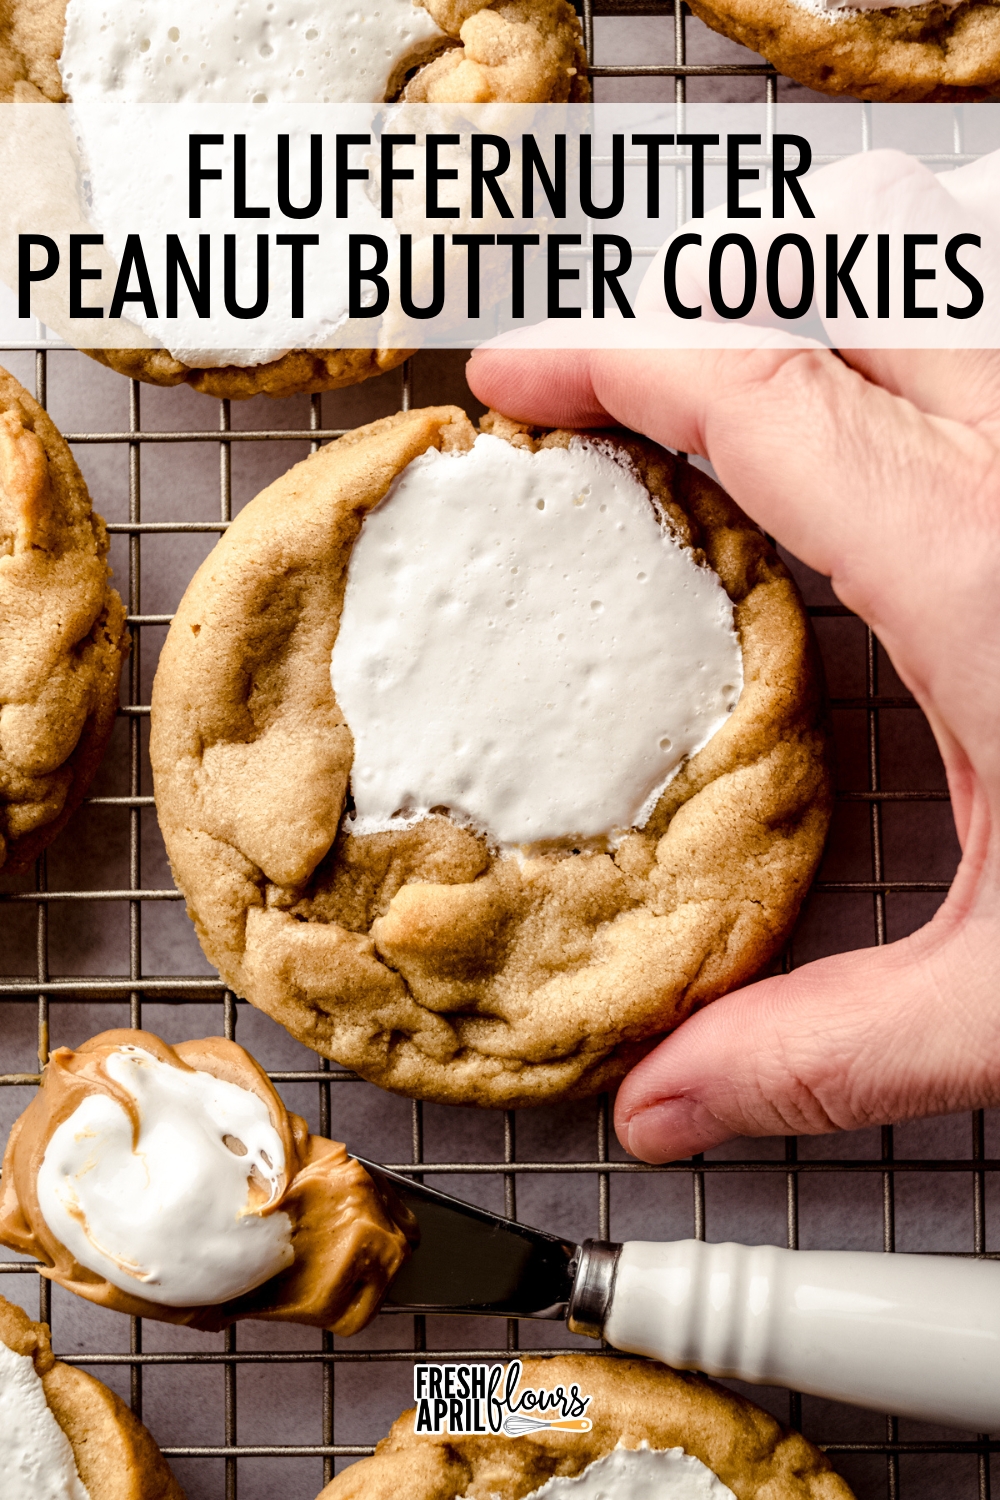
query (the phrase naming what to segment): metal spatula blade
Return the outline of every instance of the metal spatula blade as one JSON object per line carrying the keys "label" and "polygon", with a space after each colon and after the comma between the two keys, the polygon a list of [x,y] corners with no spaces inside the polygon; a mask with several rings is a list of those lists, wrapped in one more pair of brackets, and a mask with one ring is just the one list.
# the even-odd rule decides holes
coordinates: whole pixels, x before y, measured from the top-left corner
{"label": "metal spatula blade", "polygon": [[419,1244],[390,1286],[382,1310],[423,1313],[462,1313],[550,1319],[565,1319],[576,1268],[578,1247],[551,1235],[482,1210],[359,1157],[357,1158],[388,1202],[397,1198],[417,1218],[420,1232]]}
{"label": "metal spatula blade", "polygon": [[976,1259],[838,1251],[803,1251],[695,1241],[613,1243],[589,1240],[579,1246],[477,1208],[358,1157],[387,1201],[400,1200],[419,1222],[420,1242],[389,1288],[385,1311],[566,1319],[571,1332],[604,1339],[615,1348],[685,1368],[767,1384],[982,1433],[1000,1429],[1000,1264]]}

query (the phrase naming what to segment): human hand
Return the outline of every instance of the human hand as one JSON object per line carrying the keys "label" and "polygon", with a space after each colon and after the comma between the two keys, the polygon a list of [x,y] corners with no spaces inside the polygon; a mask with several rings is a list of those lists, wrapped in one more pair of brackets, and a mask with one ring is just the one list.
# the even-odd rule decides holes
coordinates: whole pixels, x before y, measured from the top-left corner
{"label": "human hand", "polygon": [[818,347],[745,350],[480,350],[468,365],[469,384],[479,398],[518,419],[560,426],[625,425],[664,445],[709,458],[723,485],[750,516],[807,565],[830,577],[838,597],[872,627],[930,721],[945,764],[963,858],[946,901],[924,929],[886,946],[838,954],[733,992],[688,1019],[633,1070],[618,1091],[615,1120],[621,1144],[643,1160],[659,1162],[687,1156],[741,1135],[816,1134],[1000,1103],[1000,588],[1000,353],[852,351],[843,358]]}

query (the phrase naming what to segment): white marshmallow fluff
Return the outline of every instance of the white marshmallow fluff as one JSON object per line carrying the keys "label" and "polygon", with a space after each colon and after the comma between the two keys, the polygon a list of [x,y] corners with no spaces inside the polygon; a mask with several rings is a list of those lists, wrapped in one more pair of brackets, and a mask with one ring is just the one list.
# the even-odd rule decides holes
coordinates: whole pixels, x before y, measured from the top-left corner
{"label": "white marshmallow fluff", "polygon": [[[402,82],[403,72],[447,43],[446,35],[416,0],[321,0],[137,0],[127,5],[100,0],[68,0],[60,69],[64,90],[73,99],[75,128],[85,156],[92,218],[114,255],[121,256],[127,235],[135,230],[135,173],[145,159],[169,161],[176,148],[176,124],[167,114],[131,121],[87,108],[91,105],[381,103]],[[290,317],[291,259],[287,250],[273,247],[269,269],[271,342],[264,348],[249,344],[257,324],[242,324],[223,314],[218,292],[212,319],[204,323],[191,312],[173,326],[150,323],[135,305],[126,315],[167,344],[174,356],[195,367],[250,366],[275,360],[295,348],[336,346],[338,329],[348,316],[347,289],[317,306],[314,294],[306,318]],[[386,233],[375,207],[358,194],[350,220],[324,226],[332,263],[346,265],[348,229]],[[142,230],[149,245],[178,229],[176,204],[169,198],[147,206]],[[254,238],[240,237],[240,285],[247,291],[255,285]],[[225,202],[221,191],[205,193],[204,230],[216,228],[212,216]],[[252,170],[273,185],[274,161],[256,160]],[[273,135],[297,129],[295,119],[272,118]],[[122,129],[133,131],[133,154],[121,153]]]}
{"label": "white marshmallow fluff", "polygon": [[717,576],[671,536],[637,477],[597,444],[574,439],[570,447],[529,452],[482,434],[470,452],[448,455],[431,450],[412,462],[366,519],[351,557],[343,613],[331,663],[333,690],[354,738],[354,833],[373,831],[441,807],[484,830],[495,844],[511,847],[546,841],[612,837],[647,820],[660,793],[685,760],[708,742],[730,715],[742,689],[742,659],[730,602]]}
{"label": "white marshmallow fluff", "polygon": [[[794,0],[800,7],[816,14],[825,15],[833,19],[839,15],[859,11],[875,11],[900,8],[908,9],[918,5],[926,4],[928,0]],[[941,0],[944,5],[951,6],[959,4],[962,0]]]}
{"label": "white marshmallow fluff", "polygon": [[557,1476],[533,1492],[527,1500],[736,1500],[733,1492],[702,1462],[679,1447],[656,1451],[644,1444],[637,1450],[617,1449],[590,1464],[580,1475],[573,1477]]}
{"label": "white marshmallow fluff", "polygon": [[79,1476],[70,1442],[60,1427],[47,1403],[41,1379],[37,1374],[30,1356],[17,1354],[0,1341],[0,1492],[5,1500],[90,1500],[89,1493]]}
{"label": "white marshmallow fluff", "polygon": [[125,1291],[165,1306],[199,1306],[220,1303],[260,1285],[292,1262],[291,1225],[286,1213],[260,1214],[279,1195],[285,1165],[283,1143],[262,1100],[253,1093],[203,1072],[186,1072],[137,1047],[124,1046],[109,1055],[105,1066],[109,1076],[134,1098],[140,1119],[139,1139],[133,1144],[132,1123],[124,1108],[108,1094],[91,1093],[50,1137],[37,1180],[38,1200],[47,1226],[80,1263]]}
{"label": "white marshmallow fluff", "polygon": [[396,71],[407,59],[445,36],[426,10],[409,0],[247,0],[143,0],[127,5],[100,0],[68,0],[63,48],[59,64],[65,92],[77,102],[103,100],[126,103],[381,102]]}

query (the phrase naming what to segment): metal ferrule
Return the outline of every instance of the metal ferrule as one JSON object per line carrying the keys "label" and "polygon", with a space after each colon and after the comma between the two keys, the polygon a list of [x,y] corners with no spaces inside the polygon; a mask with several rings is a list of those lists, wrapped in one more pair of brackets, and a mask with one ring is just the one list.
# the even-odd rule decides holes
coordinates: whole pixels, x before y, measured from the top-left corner
{"label": "metal ferrule", "polygon": [[622,1245],[618,1243],[587,1239],[580,1248],[578,1265],[569,1302],[568,1325],[571,1332],[599,1339],[602,1335],[611,1304]]}

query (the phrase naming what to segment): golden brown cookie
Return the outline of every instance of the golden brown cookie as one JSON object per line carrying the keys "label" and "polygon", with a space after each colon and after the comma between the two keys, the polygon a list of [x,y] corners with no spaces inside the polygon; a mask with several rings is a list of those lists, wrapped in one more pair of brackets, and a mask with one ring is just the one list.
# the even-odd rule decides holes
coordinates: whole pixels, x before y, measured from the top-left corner
{"label": "golden brown cookie", "polygon": [[113,727],[121,666],[128,648],[124,606],[109,581],[107,532],[103,520],[93,512],[86,485],[67,444],[43,409],[7,371],[0,371],[0,869],[23,871],[53,839],[81,801],[96,770]]}
{"label": "golden brown cookie", "polygon": [[[426,8],[444,34],[440,45],[428,50],[425,43],[411,65],[390,81],[390,96],[418,103],[548,103],[587,98],[586,67],[580,24],[569,0],[424,0]],[[397,367],[413,350],[396,348],[294,350],[266,364],[247,366],[192,367],[165,349],[93,349],[84,351],[101,363],[129,377],[166,387],[183,384],[217,398],[245,399],[262,393],[276,397],[343,388]],[[66,101],[58,64],[63,44],[67,0],[0,0],[0,99]]]}
{"label": "golden brown cookie", "polygon": [[594,1425],[588,1434],[547,1431],[511,1439],[505,1436],[432,1436],[414,1433],[414,1409],[403,1413],[371,1457],[348,1467],[323,1490],[318,1500],[392,1500],[403,1494],[410,1500],[523,1500],[555,1476],[573,1477],[620,1446],[632,1450],[647,1442],[653,1450],[680,1447],[704,1464],[741,1500],[853,1500],[852,1492],[817,1448],[745,1399],[702,1378],[647,1361],[582,1355],[524,1361],[522,1387],[551,1391],[561,1383],[567,1390],[574,1383],[591,1398],[586,1410]]}
{"label": "golden brown cookie", "polygon": [[33,1322],[20,1308],[0,1297],[0,1342],[18,1356],[31,1358],[35,1374],[40,1378],[47,1405],[69,1441],[77,1471],[91,1500],[184,1500],[184,1493],[146,1428],[111,1390],[86,1372],[56,1360],[52,1353],[48,1324]]}
{"label": "golden brown cookie", "polygon": [[933,2],[866,12],[846,6],[825,14],[792,0],[691,0],[692,11],[709,26],[759,53],[780,72],[806,86],[830,94],[847,94],[874,101],[961,101],[993,97],[1000,86],[1000,6],[991,0],[965,0],[957,5]]}
{"label": "golden brown cookie", "polygon": [[[74,1050],[61,1047],[51,1054],[38,1093],[10,1130],[0,1182],[0,1243],[43,1262],[43,1274],[89,1301],[130,1314],[214,1331],[245,1318],[301,1322],[350,1336],[374,1317],[389,1283],[409,1253],[407,1234],[414,1231],[405,1209],[394,1222],[366,1172],[341,1143],[310,1134],[303,1118],[289,1113],[260,1066],[236,1043],[217,1037],[182,1043],[173,1049],[151,1033],[129,1029],[105,1032]],[[91,1094],[102,1094],[115,1100],[131,1117],[137,1140],[143,1114],[135,1099],[107,1071],[109,1054],[135,1048],[174,1068],[206,1074],[250,1092],[264,1104],[285,1154],[276,1197],[243,1210],[243,1216],[283,1214],[289,1219],[293,1260],[282,1271],[241,1295],[213,1305],[166,1305],[142,1295],[142,1278],[137,1271],[126,1278],[134,1291],[112,1284],[101,1271],[79,1263],[46,1221],[40,1200],[39,1173],[53,1134]],[[247,1146],[227,1135],[225,1144],[238,1157],[246,1157]],[[127,1255],[114,1253],[120,1266],[130,1264]],[[87,1226],[82,1208],[72,1212]],[[115,1230],[124,1235],[129,1227],[118,1223]],[[90,1244],[100,1244],[88,1229]]]}
{"label": "golden brown cookie", "polygon": [[[690,1012],[756,974],[786,940],[823,848],[831,802],[821,681],[814,641],[795,585],[762,534],[702,472],[631,433],[599,434],[641,479],[679,541],[709,562],[732,600],[743,660],[744,686],[736,711],[670,783],[645,826],[626,835],[613,853],[562,850],[506,857],[474,830],[434,811],[408,827],[356,836],[344,812],[353,755],[353,738],[333,696],[330,671],[350,557],[364,518],[406,466],[426,450],[467,451],[476,433],[457,407],[403,413],[348,434],[289,471],[247,506],[199,570],[184,596],[165,644],[153,691],[151,750],[158,815],[175,876],[206,952],[233,989],[282,1023],[297,1039],[384,1087],[420,1098],[509,1107],[605,1089]],[[575,434],[529,430],[491,414],[482,427],[518,447],[568,446]]]}

